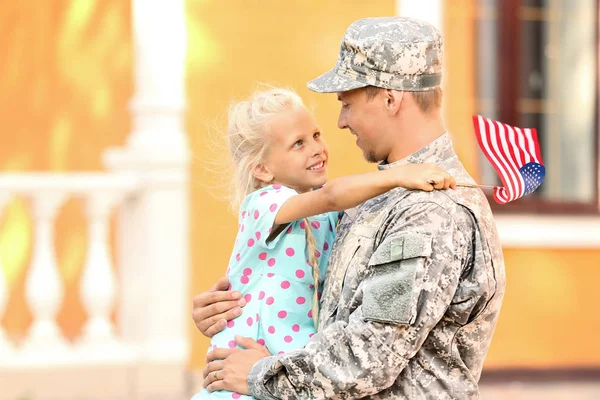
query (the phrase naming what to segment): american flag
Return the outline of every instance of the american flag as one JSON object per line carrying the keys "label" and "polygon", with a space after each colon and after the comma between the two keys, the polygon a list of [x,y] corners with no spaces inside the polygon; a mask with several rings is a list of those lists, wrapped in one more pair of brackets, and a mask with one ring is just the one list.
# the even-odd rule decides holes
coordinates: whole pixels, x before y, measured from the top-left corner
{"label": "american flag", "polygon": [[545,168],[543,164],[536,129],[522,128],[515,127],[477,115],[474,115],[473,121],[478,142],[483,152],[498,174],[504,187],[494,187],[494,198],[497,203],[502,204],[512,201],[531,193],[541,185],[545,176]]}

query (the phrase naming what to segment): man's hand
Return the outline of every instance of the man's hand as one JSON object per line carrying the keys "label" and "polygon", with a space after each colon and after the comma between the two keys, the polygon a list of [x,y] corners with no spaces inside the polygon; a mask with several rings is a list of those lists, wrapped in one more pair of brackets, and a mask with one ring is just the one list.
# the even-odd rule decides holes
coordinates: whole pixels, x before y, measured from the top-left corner
{"label": "man's hand", "polygon": [[222,278],[208,291],[200,294],[194,297],[192,317],[198,329],[204,336],[211,337],[225,328],[228,321],[240,316],[242,312],[241,307],[246,306],[246,300],[242,298],[240,292],[228,290],[230,281],[226,278]]}
{"label": "man's hand", "polygon": [[230,349],[222,348],[216,349],[207,354],[206,360],[208,364],[203,371],[204,382],[203,385],[209,392],[220,390],[226,390],[237,393],[249,395],[248,380],[248,374],[255,363],[261,359],[271,355],[266,348],[256,342],[251,338],[236,336],[235,339],[238,344],[247,350],[236,348]]}

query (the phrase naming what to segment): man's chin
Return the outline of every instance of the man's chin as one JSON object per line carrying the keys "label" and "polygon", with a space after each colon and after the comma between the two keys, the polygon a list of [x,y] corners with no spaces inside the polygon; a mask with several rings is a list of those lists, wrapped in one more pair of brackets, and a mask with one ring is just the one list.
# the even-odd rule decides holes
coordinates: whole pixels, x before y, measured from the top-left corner
{"label": "man's chin", "polygon": [[371,152],[363,151],[363,156],[366,161],[370,163],[380,163],[382,160],[382,158]]}

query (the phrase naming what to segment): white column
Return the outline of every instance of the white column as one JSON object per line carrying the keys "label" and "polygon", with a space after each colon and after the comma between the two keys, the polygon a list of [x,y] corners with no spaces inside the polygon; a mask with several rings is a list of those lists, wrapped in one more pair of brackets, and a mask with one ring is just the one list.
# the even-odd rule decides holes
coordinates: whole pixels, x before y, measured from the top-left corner
{"label": "white column", "polygon": [[88,319],[83,329],[83,334],[80,344],[89,348],[96,346],[116,345],[116,341],[113,324],[110,320],[115,301],[116,289],[116,284],[108,247],[108,225],[110,212],[122,195],[115,190],[96,190],[87,194],[87,201],[86,208],[89,229],[88,234],[88,246],[85,266],[80,287],[80,294]]}
{"label": "white column", "polygon": [[[9,291],[1,261],[0,259],[0,322],[4,315],[5,310],[8,299]],[[4,331],[4,330],[0,324],[0,358],[3,358],[3,355],[7,353],[11,353],[15,350],[12,345],[8,340]],[[10,195],[4,192],[0,194],[0,218],[2,217],[4,208],[10,199]]]}
{"label": "white column", "polygon": [[187,139],[183,126],[183,112],[185,105],[185,73],[186,41],[185,0],[132,0],[135,81],[135,94],[131,105],[133,113],[133,131],[128,140],[129,147],[135,149],[146,149],[152,152],[164,145],[164,151],[175,152],[187,152]]}
{"label": "white column", "polygon": [[444,0],[396,0],[396,13],[398,16],[411,17],[427,21],[443,32]]}
{"label": "white column", "polygon": [[138,393],[157,395],[163,390],[165,396],[185,392],[185,371],[189,356],[188,326],[191,318],[188,263],[189,243],[188,221],[189,151],[184,126],[186,35],[185,0],[133,0],[133,11],[135,82],[135,93],[132,105],[133,130],[125,148],[106,152],[104,160],[108,168],[123,174],[136,174],[143,177],[142,189],[134,196],[125,200],[120,208],[117,245],[119,278],[118,311],[118,331],[123,339],[138,346],[140,359],[143,364],[137,371]]}
{"label": "white column", "polygon": [[[57,211],[67,196],[64,192],[56,191],[40,191],[33,194],[32,202],[35,227],[34,247],[31,265],[26,279],[25,294],[27,304],[33,316],[33,321],[24,345],[25,350],[30,350],[34,353],[43,352],[57,354],[65,350],[66,343],[57,325],[56,317],[64,296],[63,284],[57,268],[54,246],[54,223]],[[39,354],[42,359],[43,354]]]}

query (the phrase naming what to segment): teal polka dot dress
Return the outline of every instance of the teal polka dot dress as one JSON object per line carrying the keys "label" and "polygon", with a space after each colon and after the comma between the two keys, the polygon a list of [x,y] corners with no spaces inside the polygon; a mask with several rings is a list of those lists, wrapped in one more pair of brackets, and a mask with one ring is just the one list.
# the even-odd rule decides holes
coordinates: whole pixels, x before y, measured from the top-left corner
{"label": "teal polka dot dress", "polygon": [[[213,337],[209,349],[237,347],[234,338],[238,335],[250,337],[267,347],[271,354],[278,354],[304,347],[315,331],[312,316],[312,301],[315,288],[312,269],[308,262],[305,220],[294,221],[267,243],[278,209],[291,197],[298,194],[295,190],[279,185],[273,185],[254,192],[247,196],[240,209],[238,234],[227,272],[233,290],[239,290],[248,302],[241,316],[229,322],[226,328]],[[339,215],[338,211],[308,218],[316,243],[322,282],[324,277],[331,246],[335,237],[335,230]],[[252,399],[252,397],[224,391],[210,392],[203,390],[192,398],[193,400],[208,399]]]}

